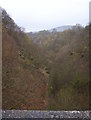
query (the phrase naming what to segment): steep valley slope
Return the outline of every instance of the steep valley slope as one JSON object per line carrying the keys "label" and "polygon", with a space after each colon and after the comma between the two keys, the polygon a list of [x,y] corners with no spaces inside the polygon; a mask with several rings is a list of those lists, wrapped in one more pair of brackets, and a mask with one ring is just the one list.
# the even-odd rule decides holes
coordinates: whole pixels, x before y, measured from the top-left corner
{"label": "steep valley slope", "polygon": [[[28,41],[26,35],[24,35],[23,31],[22,34],[24,39],[18,35],[20,31],[19,29],[18,33],[12,30],[9,27],[7,30],[6,26],[8,26],[11,24],[16,24],[11,21],[11,23],[4,23],[5,18],[3,21],[2,37],[3,47],[2,45],[3,51],[3,75],[2,73],[3,77],[2,93],[3,93],[2,97],[3,101],[3,106],[2,104],[3,109],[43,109],[41,110],[46,109],[46,104],[47,106],[46,99],[46,78],[44,74],[38,69],[37,68],[34,63],[36,62],[35,60],[33,64],[33,59],[36,59],[34,58],[33,57],[33,52],[30,59],[29,57],[28,59],[28,53],[29,55],[27,48],[29,46]],[[2,13],[6,16],[8,21],[9,17],[6,13]],[[22,42],[20,43],[19,44],[19,39]],[[34,46],[32,44],[32,42],[30,46]],[[13,28],[14,29],[15,29],[14,25]],[[26,43],[27,41],[27,45],[25,45]],[[32,51],[30,50],[29,50],[30,52]],[[27,52],[27,55],[25,54]],[[3,12],[5,12],[4,10]],[[11,32],[9,31],[11,30]],[[25,53],[23,52],[25,51]],[[18,38],[15,38],[16,37]]]}

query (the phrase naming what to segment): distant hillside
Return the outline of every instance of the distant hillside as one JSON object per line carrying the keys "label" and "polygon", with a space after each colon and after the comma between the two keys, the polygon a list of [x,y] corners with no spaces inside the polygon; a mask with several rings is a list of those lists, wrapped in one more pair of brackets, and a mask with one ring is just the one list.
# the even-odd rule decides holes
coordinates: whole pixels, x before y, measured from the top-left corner
{"label": "distant hillside", "polygon": [[60,32],[62,32],[69,29],[72,29],[74,27],[71,25],[64,25],[66,26],[62,26],[54,28],[49,30],[51,32],[55,31]]}
{"label": "distant hillside", "polygon": [[66,25],[54,28],[53,28],[49,30],[50,32],[57,31],[58,32],[62,32],[66,30],[70,30],[68,29],[72,30],[72,28],[77,27],[83,27],[79,24],[75,24],[77,25]]}

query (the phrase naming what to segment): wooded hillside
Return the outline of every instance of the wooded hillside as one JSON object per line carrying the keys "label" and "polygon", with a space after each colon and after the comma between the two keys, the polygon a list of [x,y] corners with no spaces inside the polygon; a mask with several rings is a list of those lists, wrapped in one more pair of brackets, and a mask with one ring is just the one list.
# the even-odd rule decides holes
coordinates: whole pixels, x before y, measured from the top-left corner
{"label": "wooded hillside", "polygon": [[54,110],[84,110],[89,109],[89,53],[89,27],[91,26],[86,26],[85,28],[78,26],[74,26],[72,29],[66,30],[62,32],[52,31],[53,32],[47,31],[42,31],[35,33],[25,33],[22,28],[16,25],[12,18],[7,14],[5,10],[2,10],[2,19],[3,27],[2,31],[3,31],[2,37],[3,45],[3,109],[38,109],[45,110],[43,109]]}

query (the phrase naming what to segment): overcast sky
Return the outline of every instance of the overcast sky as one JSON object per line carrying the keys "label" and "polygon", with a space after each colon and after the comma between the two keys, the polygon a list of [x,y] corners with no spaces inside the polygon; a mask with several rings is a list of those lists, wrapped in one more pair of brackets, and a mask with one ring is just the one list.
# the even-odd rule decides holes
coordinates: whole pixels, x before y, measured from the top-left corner
{"label": "overcast sky", "polygon": [[58,27],[64,25],[69,25],[80,24],[85,25],[89,23],[89,1],[91,0],[0,0],[0,6],[5,9],[8,13],[14,20],[19,26],[24,27],[26,31],[36,31],[50,29],[56,27]]}

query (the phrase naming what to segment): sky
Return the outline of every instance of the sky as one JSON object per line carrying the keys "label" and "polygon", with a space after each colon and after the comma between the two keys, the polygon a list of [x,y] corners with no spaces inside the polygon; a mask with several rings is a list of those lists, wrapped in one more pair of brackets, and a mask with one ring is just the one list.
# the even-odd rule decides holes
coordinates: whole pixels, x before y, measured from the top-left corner
{"label": "sky", "polygon": [[77,24],[86,25],[89,23],[89,1],[91,0],[0,0],[0,6],[6,10],[7,12],[13,19],[18,26],[25,28],[25,31],[29,32],[33,32],[43,30],[45,30],[61,26],[66,25],[73,25]]}

